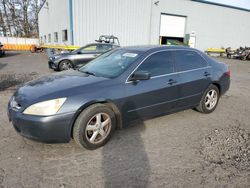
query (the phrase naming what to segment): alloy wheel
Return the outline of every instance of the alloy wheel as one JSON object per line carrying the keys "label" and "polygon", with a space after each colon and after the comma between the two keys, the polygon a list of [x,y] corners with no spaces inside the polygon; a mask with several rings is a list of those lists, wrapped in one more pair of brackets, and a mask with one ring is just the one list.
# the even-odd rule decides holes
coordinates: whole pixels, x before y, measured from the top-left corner
{"label": "alloy wheel", "polygon": [[98,113],[91,118],[88,123],[85,130],[85,135],[89,142],[93,144],[97,144],[101,142],[109,135],[111,128],[112,124],[111,119],[109,115],[105,113]]}
{"label": "alloy wheel", "polygon": [[209,93],[208,91],[206,96],[205,99],[205,107],[209,110],[213,109],[216,105],[218,100],[218,96],[217,92],[213,89],[209,91]]}
{"label": "alloy wheel", "polygon": [[73,68],[70,62],[62,62],[62,69],[65,70],[72,69]]}

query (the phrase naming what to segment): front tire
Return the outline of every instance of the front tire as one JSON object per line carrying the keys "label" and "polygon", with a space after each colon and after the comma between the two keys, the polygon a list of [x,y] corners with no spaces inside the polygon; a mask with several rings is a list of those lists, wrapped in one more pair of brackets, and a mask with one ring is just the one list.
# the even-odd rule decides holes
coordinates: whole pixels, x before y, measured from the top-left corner
{"label": "front tire", "polygon": [[60,62],[59,65],[59,70],[62,71],[66,70],[73,69],[73,65],[71,61],[67,60],[64,60]]}
{"label": "front tire", "polygon": [[203,95],[199,105],[196,109],[200,112],[203,113],[207,114],[213,112],[217,106],[218,102],[219,102],[219,98],[220,96],[218,87],[217,87],[214,85],[210,85],[206,90]]}
{"label": "front tire", "polygon": [[108,107],[106,105],[102,104],[94,104],[87,108],[83,111],[81,113],[76,120],[73,129],[73,137],[76,143],[81,147],[92,150],[102,146],[106,144],[108,142],[112,135],[115,129],[116,124],[116,120],[114,112]]}

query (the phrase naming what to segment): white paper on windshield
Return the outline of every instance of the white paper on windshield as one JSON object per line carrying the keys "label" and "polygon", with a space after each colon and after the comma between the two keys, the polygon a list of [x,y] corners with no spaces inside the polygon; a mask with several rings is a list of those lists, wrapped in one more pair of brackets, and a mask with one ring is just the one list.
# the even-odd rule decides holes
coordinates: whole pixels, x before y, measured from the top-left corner
{"label": "white paper on windshield", "polygon": [[139,54],[133,53],[124,53],[123,56],[126,57],[133,57],[133,58],[137,56]]}

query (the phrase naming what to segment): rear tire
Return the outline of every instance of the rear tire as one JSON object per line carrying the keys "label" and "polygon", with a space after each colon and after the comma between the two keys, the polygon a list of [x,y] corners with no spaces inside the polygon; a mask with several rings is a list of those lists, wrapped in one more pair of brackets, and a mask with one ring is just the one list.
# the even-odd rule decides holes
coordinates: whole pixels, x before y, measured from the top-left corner
{"label": "rear tire", "polygon": [[108,107],[106,105],[102,104],[95,104],[90,106],[83,111],[81,113],[76,120],[73,129],[73,137],[76,143],[81,147],[92,150],[102,146],[106,144],[114,133],[116,125],[116,120],[114,112]]}
{"label": "rear tire", "polygon": [[219,102],[219,98],[220,96],[218,87],[214,85],[210,85],[206,90],[203,95],[200,102],[199,106],[196,108],[199,112],[207,114],[213,112],[217,106],[218,102]]}
{"label": "rear tire", "polygon": [[68,69],[73,69],[73,65],[71,61],[69,60],[64,60],[60,62],[59,65],[59,71],[70,70]]}

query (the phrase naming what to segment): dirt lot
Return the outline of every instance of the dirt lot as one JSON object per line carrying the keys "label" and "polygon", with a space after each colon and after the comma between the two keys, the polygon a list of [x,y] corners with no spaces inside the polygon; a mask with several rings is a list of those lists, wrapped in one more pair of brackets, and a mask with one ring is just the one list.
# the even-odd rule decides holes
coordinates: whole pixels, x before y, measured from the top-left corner
{"label": "dirt lot", "polygon": [[205,115],[193,110],[189,110],[149,120],[140,125],[134,125],[116,132],[114,136],[108,144],[98,150],[92,151],[81,149],[72,141],[68,144],[44,144],[31,141],[19,136],[8,121],[6,113],[7,103],[14,90],[13,86],[42,75],[52,73],[47,67],[46,57],[40,54],[20,53],[8,53],[8,57],[0,58],[0,134],[0,187],[57,187],[61,188],[68,187],[186,187],[250,187],[250,83],[250,62],[221,59],[229,64],[231,68],[232,79],[230,91],[222,97],[217,108],[213,114]]}

